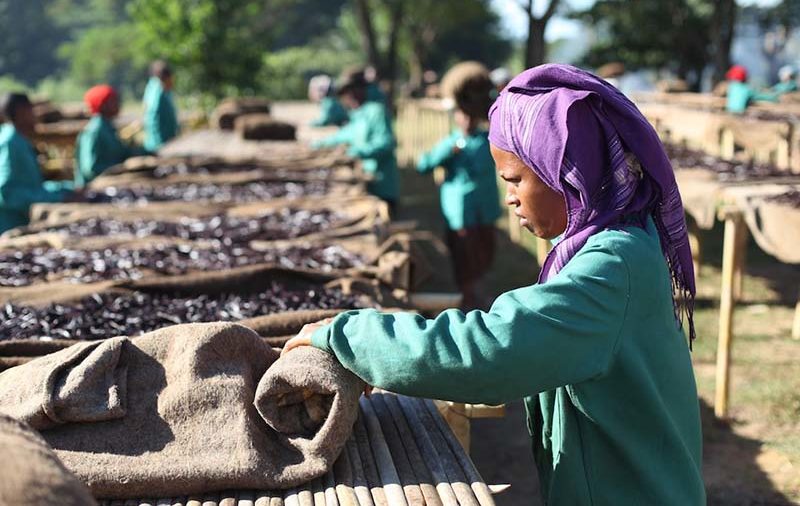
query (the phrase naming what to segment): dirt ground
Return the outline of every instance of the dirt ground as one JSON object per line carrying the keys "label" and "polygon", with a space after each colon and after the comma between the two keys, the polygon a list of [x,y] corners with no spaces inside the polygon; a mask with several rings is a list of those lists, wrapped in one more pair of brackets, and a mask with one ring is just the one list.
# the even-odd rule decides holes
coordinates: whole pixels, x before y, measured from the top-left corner
{"label": "dirt ground", "polygon": [[[710,505],[741,506],[780,506],[800,504],[800,342],[790,339],[791,322],[800,284],[800,268],[779,263],[759,250],[751,240],[744,289],[744,299],[737,308],[735,319],[736,338],[733,351],[731,417],[726,422],[713,417],[714,381],[722,234],[720,226],[703,235],[707,263],[701,268],[696,315],[698,334],[693,353],[703,421],[704,441],[703,471]],[[537,482],[521,401],[508,405],[506,418],[475,420],[472,427],[472,458],[488,484],[511,484],[510,489],[495,497],[499,506],[540,505]],[[507,234],[501,234],[497,250],[502,261],[497,260],[484,286],[489,299],[504,291],[535,282],[538,266],[531,250],[508,241]],[[444,225],[439,213],[437,191],[431,179],[403,169],[399,219],[414,220],[424,229],[440,235]],[[294,104],[283,106],[275,104],[274,114],[306,122],[313,118],[314,110],[306,105]],[[300,136],[317,135],[304,128]]]}

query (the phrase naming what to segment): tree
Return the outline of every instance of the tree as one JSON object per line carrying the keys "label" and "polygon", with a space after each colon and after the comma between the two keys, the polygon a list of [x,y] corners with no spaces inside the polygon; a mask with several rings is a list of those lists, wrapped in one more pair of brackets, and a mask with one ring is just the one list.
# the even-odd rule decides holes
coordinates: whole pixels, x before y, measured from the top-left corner
{"label": "tree", "polygon": [[255,91],[263,52],[270,42],[266,32],[270,19],[265,12],[264,2],[255,0],[132,0],[130,13],[140,33],[142,53],[151,58],[165,58],[180,69],[177,81],[179,87],[184,83],[190,83],[193,90],[203,92],[218,98],[226,95]]}
{"label": "tree", "polygon": [[56,51],[58,47],[68,36],[67,31],[55,23],[49,12],[50,2],[46,0],[0,0],[0,53],[0,75],[10,75],[30,86],[63,67],[63,63],[58,59]]}
{"label": "tree", "polygon": [[711,22],[711,44],[713,72],[712,77],[712,87],[725,79],[725,74],[731,65],[730,52],[735,30],[737,15],[737,6],[735,0],[717,0]]}
{"label": "tree", "polygon": [[560,0],[549,0],[544,12],[541,16],[537,17],[534,12],[534,0],[520,0],[519,6],[525,11],[528,19],[528,36],[525,48],[525,66],[528,68],[536,66],[546,62],[547,48],[545,41],[545,32],[547,25],[556,12],[560,4]]}
{"label": "tree", "polygon": [[680,78],[686,80],[692,89],[699,89],[703,72],[710,58],[710,43],[711,19],[714,13],[712,0],[673,0],[666,2],[659,0],[640,0],[633,2],[622,0],[599,0],[588,9],[574,15],[593,26],[597,32],[598,40],[590,49],[584,59],[584,64],[596,67],[608,62],[617,61],[623,62],[628,69],[650,68],[671,70]]}

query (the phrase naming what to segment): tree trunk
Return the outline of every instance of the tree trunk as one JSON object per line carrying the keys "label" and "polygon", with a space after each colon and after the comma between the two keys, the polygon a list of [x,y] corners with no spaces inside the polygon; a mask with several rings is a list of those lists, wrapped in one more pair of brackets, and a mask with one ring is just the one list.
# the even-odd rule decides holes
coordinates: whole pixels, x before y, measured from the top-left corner
{"label": "tree trunk", "polygon": [[529,68],[545,63],[547,55],[547,49],[544,35],[548,23],[557,10],[560,0],[550,0],[545,12],[541,17],[536,17],[533,11],[534,5],[534,0],[527,0],[527,6],[521,5],[526,11],[528,18],[529,31],[525,54],[525,65]]}
{"label": "tree trunk", "polygon": [[391,22],[389,40],[388,52],[386,56],[386,68],[383,77],[389,81],[388,100],[388,106],[394,109],[394,101],[396,93],[397,69],[397,49],[399,36],[403,22],[403,2],[399,0],[390,1],[389,9]]}
{"label": "tree trunk", "polygon": [[546,22],[535,18],[529,18],[529,33],[526,47],[525,62],[526,67],[529,68],[545,63],[547,55],[544,34],[546,26]]}
{"label": "tree trunk", "polygon": [[354,4],[355,12],[361,34],[362,46],[364,52],[367,59],[368,64],[372,66],[376,69],[380,69],[380,62],[374,28],[372,23],[371,8],[369,4],[369,0],[354,0]]}
{"label": "tree trunk", "polygon": [[731,65],[730,52],[735,30],[737,8],[735,0],[718,0],[715,5],[714,13],[712,21],[711,32],[713,52],[712,59],[713,65],[712,88],[725,79],[725,74]]}

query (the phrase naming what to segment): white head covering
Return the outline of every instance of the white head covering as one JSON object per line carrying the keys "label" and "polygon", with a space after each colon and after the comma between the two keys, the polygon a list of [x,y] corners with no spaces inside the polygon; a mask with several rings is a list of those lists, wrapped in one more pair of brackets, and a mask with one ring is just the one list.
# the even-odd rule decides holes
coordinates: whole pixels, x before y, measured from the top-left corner
{"label": "white head covering", "polygon": [[312,77],[309,82],[308,94],[311,100],[318,101],[331,93],[333,83],[332,78],[327,75],[321,74]]}
{"label": "white head covering", "polygon": [[490,72],[490,78],[495,86],[499,86],[507,84],[513,77],[509,71],[509,70],[503,67],[499,67]]}
{"label": "white head covering", "polygon": [[778,75],[781,81],[792,79],[796,76],[796,68],[792,65],[785,65],[779,68]]}

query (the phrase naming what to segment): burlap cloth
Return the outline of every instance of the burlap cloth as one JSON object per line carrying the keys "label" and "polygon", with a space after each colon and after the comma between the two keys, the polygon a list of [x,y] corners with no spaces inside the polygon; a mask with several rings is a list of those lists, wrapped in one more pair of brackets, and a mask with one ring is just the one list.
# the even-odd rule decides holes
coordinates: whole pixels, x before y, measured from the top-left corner
{"label": "burlap cloth", "polygon": [[132,339],[122,337],[80,344],[0,373],[0,410],[39,429],[67,467],[86,483],[96,497],[176,496],[225,489],[269,489],[294,487],[324,474],[335,461],[349,436],[358,413],[358,400],[364,384],[329,355],[313,348],[298,349],[282,358],[253,331],[237,324],[214,323],[173,326]]}
{"label": "burlap cloth", "polygon": [[268,114],[258,113],[248,113],[237,117],[234,122],[234,129],[243,139],[250,140],[296,140],[296,127],[289,123],[277,120]]}
{"label": "burlap cloth", "polygon": [[6,415],[0,414],[0,458],[3,463],[3,469],[0,475],[0,505],[29,506],[57,505],[64,506],[91,506],[96,504],[89,491],[59,460],[53,451],[41,437],[27,425]]}
{"label": "burlap cloth", "polygon": [[742,211],[748,227],[754,239],[761,249],[783,262],[790,263],[800,263],[800,209],[785,204],[769,201],[769,197],[782,194],[792,190],[800,191],[800,178],[796,183],[780,184],[765,184],[729,187],[724,190],[724,200]]}
{"label": "burlap cloth", "polygon": [[271,102],[266,99],[254,97],[248,98],[229,98],[222,101],[214,110],[211,115],[210,124],[216,128],[222,130],[232,130],[235,125],[235,120],[242,115],[255,113],[268,114],[271,112]]}
{"label": "burlap cloth", "polygon": [[718,208],[721,201],[724,185],[720,183],[716,174],[708,170],[698,169],[675,170],[675,174],[685,211],[692,217],[700,228],[707,230],[713,228],[716,218]]}

